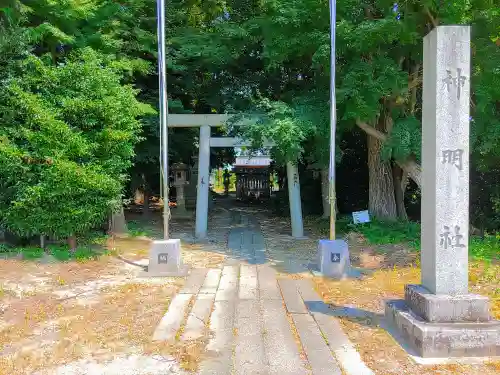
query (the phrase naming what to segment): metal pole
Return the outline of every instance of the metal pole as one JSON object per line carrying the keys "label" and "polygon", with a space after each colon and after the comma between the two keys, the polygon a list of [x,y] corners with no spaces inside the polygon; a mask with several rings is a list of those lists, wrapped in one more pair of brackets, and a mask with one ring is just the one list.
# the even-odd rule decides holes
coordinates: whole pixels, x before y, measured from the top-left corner
{"label": "metal pole", "polygon": [[330,240],[335,240],[335,227],[336,221],[335,202],[336,198],[335,185],[335,166],[336,136],[336,103],[335,80],[336,65],[335,62],[335,45],[336,23],[336,0],[329,0],[330,8],[330,20],[331,60],[330,85],[330,149],[329,172],[329,190],[330,212]]}
{"label": "metal pole", "polygon": [[168,157],[168,126],[167,122],[168,116],[168,98],[167,94],[165,40],[165,0],[157,0],[157,15],[158,53],[159,96],[160,126],[160,137],[161,169],[163,180],[163,201],[164,205],[163,210],[164,239],[169,239],[169,221],[170,217],[169,198],[168,192],[169,188]]}

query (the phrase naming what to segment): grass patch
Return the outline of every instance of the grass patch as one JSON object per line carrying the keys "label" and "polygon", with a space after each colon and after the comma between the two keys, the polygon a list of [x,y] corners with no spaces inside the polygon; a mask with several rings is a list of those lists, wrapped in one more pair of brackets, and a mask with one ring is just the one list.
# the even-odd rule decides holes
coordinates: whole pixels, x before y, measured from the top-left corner
{"label": "grass patch", "polygon": [[56,259],[63,262],[73,260],[81,261],[90,260],[95,260],[101,255],[88,247],[78,247],[75,251],[71,252],[68,246],[49,246],[47,250],[49,254],[50,254]]}
{"label": "grass patch", "polygon": [[[408,221],[384,221],[373,219],[370,223],[358,224],[353,224],[351,216],[340,216],[336,223],[336,230],[338,234],[344,234],[350,231],[360,233],[370,245],[407,244],[409,248],[420,252],[421,242],[420,243],[421,230],[420,223]],[[500,261],[500,233],[495,235],[487,235],[483,238],[479,237],[470,237],[469,242],[469,253],[472,258],[485,261]],[[305,224],[323,236],[328,236],[329,230],[329,220],[318,217],[306,217]]]}
{"label": "grass patch", "polygon": [[[308,216],[304,218],[304,224],[306,228],[312,229],[323,237],[328,237],[329,233],[329,220],[321,217],[315,216]],[[340,216],[340,214],[337,218],[335,227],[337,236],[341,236],[347,234],[351,230],[352,220],[350,216],[346,215]]]}
{"label": "grass patch", "polygon": [[23,260],[37,260],[42,258],[46,254],[52,255],[57,260],[63,262],[74,260],[78,261],[95,260],[101,255],[105,254],[105,251],[99,253],[88,247],[79,247],[72,253],[67,245],[49,245],[45,250],[39,247],[13,247],[3,244],[0,247],[0,253],[21,254]]}
{"label": "grass patch", "polygon": [[91,231],[87,233],[78,237],[77,239],[77,243],[81,245],[82,247],[92,245],[99,245],[104,246],[109,237],[109,235],[100,231]]}
{"label": "grass patch", "polygon": [[144,226],[144,224],[134,220],[127,222],[128,234],[132,237],[153,237],[155,236],[155,232],[151,229]]}
{"label": "grass patch", "polygon": [[393,221],[382,221],[374,220],[369,223],[359,224],[348,224],[351,230],[362,234],[370,244],[374,244],[378,245],[385,244],[393,244],[408,243],[417,250],[420,246],[420,224],[415,222]]}
{"label": "grass patch", "polygon": [[[369,223],[357,225],[350,225],[353,231],[360,233],[366,238],[367,242],[374,245],[395,244],[406,243],[411,248],[416,251],[420,251],[420,224],[415,222],[405,222],[399,221],[393,222],[375,221]],[[500,234],[495,235],[487,235],[483,238],[479,237],[469,237],[469,254],[473,259],[488,261],[496,261],[500,260]]]}
{"label": "grass patch", "polygon": [[491,261],[500,261],[500,235],[497,234],[496,236],[491,235],[485,236],[484,239],[477,237],[472,237],[469,242],[469,254],[476,259],[480,260]]}
{"label": "grass patch", "polygon": [[12,248],[6,244],[0,244],[0,253],[8,253],[12,252]]}
{"label": "grass patch", "polygon": [[44,250],[42,248],[36,247],[28,247],[24,248],[14,248],[14,252],[21,253],[23,257],[23,259],[28,260],[33,260],[42,258],[44,254]]}

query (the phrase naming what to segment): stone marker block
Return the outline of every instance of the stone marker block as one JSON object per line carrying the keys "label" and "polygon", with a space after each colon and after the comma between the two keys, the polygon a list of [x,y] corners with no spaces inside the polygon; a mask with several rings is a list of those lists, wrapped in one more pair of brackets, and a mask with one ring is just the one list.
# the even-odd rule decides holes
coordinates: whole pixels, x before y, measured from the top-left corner
{"label": "stone marker block", "polygon": [[149,262],[147,271],[142,274],[143,276],[156,277],[186,276],[188,268],[182,264],[181,255],[181,244],[179,239],[170,239],[168,240],[157,240],[152,243],[149,255]]}
{"label": "stone marker block", "polygon": [[472,294],[460,295],[450,296],[452,295],[437,295],[433,294],[425,288],[419,285],[405,285],[405,300],[407,304],[414,313],[429,322],[487,322],[491,320],[491,316],[489,312],[489,299],[484,296]]}
{"label": "stone marker block", "polygon": [[320,272],[325,276],[340,279],[347,276],[350,266],[350,262],[348,244],[343,240],[320,240],[318,248],[318,264]]}
{"label": "stone marker block", "polygon": [[473,323],[430,323],[425,321],[412,312],[403,300],[390,301],[386,304],[385,315],[388,322],[396,326],[402,337],[416,352],[419,357],[426,358],[471,357],[492,357],[500,355],[500,321]]}
{"label": "stone marker block", "polygon": [[434,28],[424,39],[423,64],[422,153],[421,256],[422,285],[435,294],[463,295],[468,293],[469,180],[469,149],[470,75],[470,26],[447,25]]}

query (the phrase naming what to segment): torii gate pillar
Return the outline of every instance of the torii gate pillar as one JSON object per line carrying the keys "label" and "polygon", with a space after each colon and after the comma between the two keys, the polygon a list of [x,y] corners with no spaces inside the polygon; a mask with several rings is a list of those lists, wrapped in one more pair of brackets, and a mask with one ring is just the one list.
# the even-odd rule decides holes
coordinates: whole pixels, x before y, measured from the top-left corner
{"label": "torii gate pillar", "polygon": [[202,125],[200,128],[199,147],[198,170],[197,200],[196,203],[196,213],[195,236],[199,239],[203,239],[207,237],[208,217],[209,183],[210,153],[210,135],[211,133],[209,125]]}
{"label": "torii gate pillar", "polygon": [[286,167],[287,171],[288,188],[289,196],[290,213],[292,232],[292,237],[297,238],[304,238],[303,223],[302,211],[301,198],[300,187],[299,174],[296,166],[290,162],[288,162]]}

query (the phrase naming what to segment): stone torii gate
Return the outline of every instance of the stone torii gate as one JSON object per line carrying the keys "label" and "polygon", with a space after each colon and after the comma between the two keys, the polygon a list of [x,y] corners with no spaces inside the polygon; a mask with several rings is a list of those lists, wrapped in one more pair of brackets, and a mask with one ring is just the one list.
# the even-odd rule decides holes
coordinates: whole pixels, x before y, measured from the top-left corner
{"label": "stone torii gate", "polygon": [[[233,147],[250,146],[251,142],[240,138],[230,137],[212,137],[210,128],[222,126],[229,120],[230,115],[224,114],[168,114],[168,128],[191,127],[200,127],[199,146],[198,171],[198,178],[196,208],[196,219],[195,234],[197,238],[202,239],[207,237],[208,217],[209,184],[210,164],[210,147]],[[289,194],[292,235],[295,239],[304,237],[299,177],[297,168],[291,161],[287,165],[287,175]],[[264,147],[271,147],[275,144],[271,142],[264,142]],[[242,122],[241,124],[233,124],[236,126],[244,126]]]}

